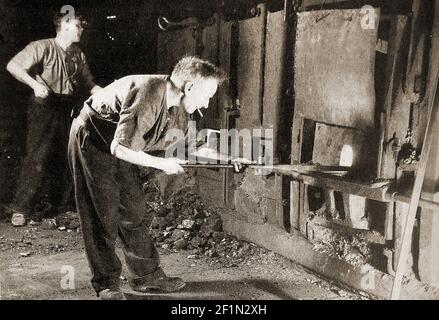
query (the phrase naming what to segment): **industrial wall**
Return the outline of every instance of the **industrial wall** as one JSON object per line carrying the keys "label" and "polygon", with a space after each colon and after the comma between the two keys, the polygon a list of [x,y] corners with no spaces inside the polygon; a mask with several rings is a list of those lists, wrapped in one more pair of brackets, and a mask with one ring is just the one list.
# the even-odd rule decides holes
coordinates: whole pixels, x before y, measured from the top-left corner
{"label": "industrial wall", "polygon": [[[434,94],[432,78],[437,69],[438,21],[438,4],[434,1],[373,1],[367,6],[361,1],[334,1],[330,4],[316,0],[249,4],[232,10],[222,7],[214,15],[198,24],[183,24],[181,29],[160,32],[158,36],[158,57],[165,57],[159,64],[159,70],[167,71],[183,54],[197,54],[218,64],[229,73],[230,81],[223,87],[203,118],[193,117],[199,127],[215,129],[225,128],[250,129],[257,141],[272,138],[264,136],[265,129],[272,129],[273,159],[275,164],[301,164],[333,166],[350,166],[349,173],[341,178],[318,175],[297,179],[277,174],[259,176],[251,169],[239,175],[224,169],[200,169],[195,172],[200,194],[213,203],[228,210],[224,215],[225,225],[230,231],[289,257],[317,271],[373,294],[385,297],[389,294],[401,237],[401,226],[408,209],[408,201],[425,132],[427,107]],[[439,239],[437,235],[439,227],[433,206],[419,208],[404,292],[411,298],[430,296],[438,297],[435,286],[439,286],[439,270],[437,266]],[[421,199],[435,200],[437,142],[435,141]],[[406,203],[392,201],[391,193],[399,193]]]}
{"label": "industrial wall", "polygon": [[[439,69],[439,2],[432,0],[386,0],[352,1],[339,0],[267,1],[234,0],[214,1],[179,1],[167,2],[114,0],[110,5],[88,4],[86,0],[76,2],[89,16],[92,26],[84,36],[83,48],[98,83],[103,86],[124,75],[140,73],[169,73],[175,62],[185,54],[197,54],[222,67],[229,74],[229,81],[222,86],[202,118],[195,113],[191,118],[197,121],[197,128],[250,130],[255,143],[274,147],[269,160],[277,165],[350,167],[347,174],[337,175],[311,171],[260,176],[250,169],[238,174],[228,169],[198,169],[190,172],[196,177],[199,194],[213,204],[223,209],[223,224],[228,231],[282,254],[324,275],[380,297],[389,297],[405,218],[427,123],[427,110],[435,91],[433,80]],[[26,8],[26,1],[21,0],[11,7],[6,0],[0,0],[0,84],[4,89],[0,99],[0,202],[8,203],[12,198],[25,144],[26,130],[26,101],[30,91],[5,72],[5,65],[13,55],[31,41],[52,36],[51,13],[65,3],[60,0],[49,1],[38,16]],[[431,152],[419,208],[402,296],[409,298],[439,297],[439,219],[437,214],[438,142],[434,141]],[[177,22],[159,32],[156,14]],[[185,185],[186,179],[162,176],[162,185]],[[259,161],[258,154],[251,154],[251,160]],[[120,32],[120,23],[128,32]]]}

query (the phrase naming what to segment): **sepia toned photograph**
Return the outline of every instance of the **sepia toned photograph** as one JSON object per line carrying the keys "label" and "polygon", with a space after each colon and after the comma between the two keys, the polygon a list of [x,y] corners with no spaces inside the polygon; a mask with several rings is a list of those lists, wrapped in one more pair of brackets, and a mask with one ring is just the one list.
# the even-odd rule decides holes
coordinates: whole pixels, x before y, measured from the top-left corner
{"label": "sepia toned photograph", "polygon": [[199,318],[231,318],[245,315],[251,318],[278,318],[282,303],[300,300],[362,301],[379,300],[439,300],[439,0],[431,0],[79,0],[0,0],[0,301],[9,300],[145,300],[166,319]]}

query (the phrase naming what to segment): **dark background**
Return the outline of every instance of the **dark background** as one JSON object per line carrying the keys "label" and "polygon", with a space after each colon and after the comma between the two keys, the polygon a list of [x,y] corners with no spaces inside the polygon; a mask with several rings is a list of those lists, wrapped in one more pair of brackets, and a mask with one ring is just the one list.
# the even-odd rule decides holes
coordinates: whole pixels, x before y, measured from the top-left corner
{"label": "dark background", "polygon": [[[100,86],[105,86],[115,80],[129,74],[154,73],[156,64],[156,41],[158,29],[156,19],[161,6],[149,1],[96,1],[92,3],[88,1],[22,1],[0,0],[0,148],[0,202],[6,203],[10,202],[14,192],[16,176],[19,172],[24,151],[26,134],[26,108],[31,89],[14,79],[5,69],[6,65],[10,59],[30,42],[36,40],[54,37],[56,35],[52,20],[53,14],[66,4],[73,6],[76,14],[83,15],[89,22],[88,28],[84,31],[80,45],[84,52],[96,81]],[[116,16],[116,19],[107,19],[107,16]]]}

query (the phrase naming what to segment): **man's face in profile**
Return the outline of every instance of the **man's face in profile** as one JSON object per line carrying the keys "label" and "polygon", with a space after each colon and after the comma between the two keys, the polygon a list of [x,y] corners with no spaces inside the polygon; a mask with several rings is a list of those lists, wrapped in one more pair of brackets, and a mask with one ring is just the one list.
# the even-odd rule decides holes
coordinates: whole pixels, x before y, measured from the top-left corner
{"label": "man's face in profile", "polygon": [[202,79],[198,81],[194,82],[190,82],[186,83],[184,90],[185,95],[182,99],[182,104],[186,111],[191,114],[198,109],[203,108],[208,108],[210,99],[214,96],[217,90],[218,86],[218,82],[216,79],[208,78],[206,79]]}
{"label": "man's face in profile", "polygon": [[61,28],[63,31],[73,43],[78,42],[80,41],[83,31],[84,30],[80,19],[74,18],[73,19],[69,18],[62,21],[61,26]]}

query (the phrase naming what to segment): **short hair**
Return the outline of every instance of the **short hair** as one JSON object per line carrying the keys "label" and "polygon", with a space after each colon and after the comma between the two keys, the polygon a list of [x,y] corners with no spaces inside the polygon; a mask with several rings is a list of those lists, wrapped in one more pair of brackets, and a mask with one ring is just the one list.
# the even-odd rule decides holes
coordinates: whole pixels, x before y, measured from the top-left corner
{"label": "short hair", "polygon": [[[61,27],[61,23],[63,19],[67,14],[67,13],[56,12],[53,17],[53,23],[57,32],[59,31]],[[87,25],[87,22],[83,16],[75,14],[74,17],[74,19],[79,21],[84,29]]]}
{"label": "short hair", "polygon": [[181,82],[192,81],[196,81],[210,78],[217,80],[219,84],[227,79],[225,72],[220,68],[216,66],[212,63],[206,60],[204,60],[195,56],[185,56],[176,64],[172,72],[171,77],[177,77]]}

